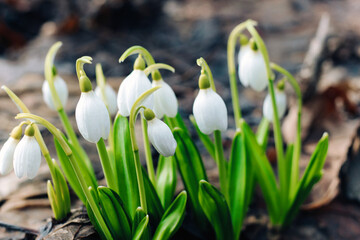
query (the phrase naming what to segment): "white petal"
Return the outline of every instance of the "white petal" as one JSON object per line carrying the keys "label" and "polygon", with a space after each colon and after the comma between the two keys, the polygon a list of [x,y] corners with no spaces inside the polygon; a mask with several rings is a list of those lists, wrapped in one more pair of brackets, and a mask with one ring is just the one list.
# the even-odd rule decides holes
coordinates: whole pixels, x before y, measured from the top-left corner
{"label": "white petal", "polygon": [[[54,79],[54,85],[60,100],[62,104],[62,106],[65,106],[67,102],[68,96],[68,89],[66,83],[61,77],[57,75]],[[48,81],[44,81],[42,88],[43,96],[43,98],[48,107],[53,110],[57,110],[56,109],[53,102],[50,89],[49,86]]]}
{"label": "white petal", "polygon": [[249,85],[248,79],[246,78],[241,78],[240,73],[241,72],[240,69],[241,63],[242,65],[245,60],[246,62],[246,59],[244,59],[244,55],[245,56],[247,51],[251,51],[250,45],[248,44],[245,45],[240,47],[242,48],[239,49],[238,58],[238,73],[240,81],[244,87],[248,87]]}
{"label": "white petal", "polygon": [[80,132],[85,139],[90,142],[96,143],[101,139],[99,138],[107,139],[109,135],[110,131],[110,119],[108,111],[105,105],[102,101],[92,90],[88,92],[83,92],[77,105],[75,115],[77,124]]}
{"label": "white petal", "polygon": [[174,92],[170,86],[165,82],[161,79],[162,80],[153,81],[152,84],[153,87],[157,86],[161,86],[161,88],[154,92],[153,97],[154,95],[154,106],[153,110],[157,118],[161,119],[165,114],[169,117],[175,117],[178,111],[178,104],[176,96]]}
{"label": "white petal", "polygon": [[24,176],[30,179],[34,178],[36,175],[40,166],[41,160],[41,153],[39,145],[34,137],[30,137],[25,135],[20,141],[17,146],[14,153],[14,169],[15,173],[18,178],[22,178]]}
{"label": "white petal", "polygon": [[[108,110],[110,114],[112,116],[116,114],[118,110],[117,105],[117,97],[115,92],[111,86],[107,84],[105,84],[105,92],[106,102],[108,105]],[[96,95],[102,99],[102,96],[100,87],[97,87],[95,90]]]}
{"label": "white petal", "polygon": [[16,147],[19,142],[19,140],[12,138],[14,137],[9,137],[7,141],[4,144],[1,150],[0,151],[0,174],[4,175],[9,173],[12,169],[13,165],[14,152]]}
{"label": "white petal", "polygon": [[[141,94],[148,90],[152,87],[150,81],[142,70],[134,70],[130,75],[126,77],[120,86],[117,100],[119,112],[122,116],[129,116],[132,107],[134,103]],[[153,105],[153,96],[151,95],[141,104],[146,107],[152,109]]]}
{"label": "white petal", "polygon": [[250,87],[257,91],[262,91],[267,87],[268,83],[266,68],[265,62],[263,57],[260,51],[256,51],[250,50],[252,51],[246,51],[242,57],[241,59],[241,63],[239,71],[239,76],[241,80],[250,85]]}
{"label": "white petal", "polygon": [[[275,92],[275,96],[277,107],[279,119],[280,119],[284,116],[286,109],[286,95],[284,91],[280,91],[276,90]],[[269,121],[273,122],[273,118],[274,114],[273,113],[273,109],[271,101],[271,97],[269,93],[264,100],[263,109],[263,114]]]}
{"label": "white petal", "polygon": [[148,136],[150,141],[156,150],[162,155],[166,157],[174,155],[177,145],[177,144],[170,129],[165,123],[160,120],[156,118],[152,120],[148,121]]}
{"label": "white petal", "polygon": [[216,130],[225,131],[227,128],[228,123],[227,114],[227,109],[225,104],[222,98],[215,92],[210,88],[206,89],[200,89],[200,90],[194,102],[193,109],[193,114],[201,132],[205,134],[209,134]]}

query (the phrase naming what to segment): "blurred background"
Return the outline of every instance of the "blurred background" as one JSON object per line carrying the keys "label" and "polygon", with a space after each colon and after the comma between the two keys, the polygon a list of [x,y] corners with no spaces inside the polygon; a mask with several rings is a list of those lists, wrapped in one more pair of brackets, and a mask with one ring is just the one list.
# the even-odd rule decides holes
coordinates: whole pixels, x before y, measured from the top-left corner
{"label": "blurred background", "polygon": [[[163,73],[164,78],[174,89],[180,103],[180,112],[186,119],[192,110],[192,104],[197,92],[197,81],[201,69],[196,65],[196,58],[204,57],[212,69],[219,94],[223,97],[229,109],[229,129],[225,135],[224,145],[229,147],[234,132],[227,66],[226,46],[229,33],[238,24],[250,18],[259,22],[258,29],[267,46],[271,61],[278,63],[295,75],[301,84],[305,98],[303,121],[303,139],[305,143],[302,162],[305,166],[316,141],[324,131],[330,132],[330,145],[324,178],[314,191],[308,203],[308,211],[303,212],[285,239],[360,239],[360,194],[358,190],[360,166],[358,136],[360,96],[359,72],[360,54],[360,1],[356,0],[115,0],[0,0],[0,85],[5,84],[18,94],[32,112],[45,117],[57,126],[61,126],[56,113],[49,110],[43,102],[41,92],[44,60],[49,47],[57,41],[62,41],[63,45],[57,55],[55,61],[58,72],[67,82],[70,90],[70,99],[66,109],[75,127],[73,116],[79,95],[78,83],[75,74],[75,60],[86,54],[94,59],[93,64],[85,67],[89,77],[95,81],[95,63],[101,63],[109,82],[117,92],[122,79],[132,71],[133,57],[120,64],[117,60],[127,48],[134,45],[142,45],[152,53],[156,61],[172,65],[176,70],[175,74]],[[13,173],[0,178],[0,221],[37,229],[44,225],[52,214],[46,197],[46,181],[49,177],[48,170],[45,164],[40,170],[39,176],[31,182],[16,179]],[[262,102],[266,93],[257,93],[240,87],[240,100],[245,119],[252,125],[258,124],[261,118]],[[250,216],[247,220],[243,239],[262,239],[266,226],[266,213],[261,202],[250,210]],[[18,112],[4,92],[0,90],[0,147],[7,138],[10,131],[16,125],[13,118]],[[288,143],[293,138],[295,114],[292,92],[289,88],[289,107],[283,123],[284,136]],[[206,167],[216,181],[216,165],[209,160]],[[94,161],[99,164],[93,146],[83,141]],[[0,239],[15,236],[0,227]],[[275,161],[274,151],[271,146],[268,151],[269,160]],[[44,130],[45,135],[53,152],[52,137]],[[23,233],[17,233],[20,240]],[[199,142],[200,151],[204,150]]]}

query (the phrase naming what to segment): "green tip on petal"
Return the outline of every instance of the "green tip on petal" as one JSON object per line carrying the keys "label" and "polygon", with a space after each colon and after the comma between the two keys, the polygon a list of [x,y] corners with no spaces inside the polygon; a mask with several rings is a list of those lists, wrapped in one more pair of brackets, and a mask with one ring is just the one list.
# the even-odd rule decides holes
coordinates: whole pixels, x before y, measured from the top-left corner
{"label": "green tip on petal", "polygon": [[27,126],[25,130],[25,135],[30,137],[34,136],[35,132],[34,127],[33,128],[32,124],[31,124]]}
{"label": "green tip on petal", "polygon": [[252,37],[249,42],[250,44],[250,46],[253,51],[257,51],[258,49],[258,47],[254,39]]}
{"label": "green tip on petal", "polygon": [[151,109],[147,108],[144,110],[144,116],[147,121],[149,121],[155,118],[155,114],[154,113]]}
{"label": "green tip on petal", "polygon": [[210,88],[210,82],[206,74],[202,72],[199,78],[199,88],[201,89],[205,89]]}
{"label": "green tip on petal", "polygon": [[241,46],[244,46],[248,44],[249,42],[249,41],[248,37],[242,34],[241,34],[239,38],[239,42]]}
{"label": "green tip on petal", "polygon": [[158,81],[162,79],[162,77],[159,71],[157,70],[152,73],[152,78],[154,81]]}
{"label": "green tip on petal", "polygon": [[20,126],[16,126],[12,131],[10,134],[11,137],[18,140],[21,138],[22,134],[22,125],[18,125]]}
{"label": "green tip on petal", "polygon": [[92,90],[92,87],[91,82],[87,76],[83,75],[82,75],[79,80],[79,84],[81,92],[88,92]]}
{"label": "green tip on petal", "polygon": [[141,54],[139,54],[134,64],[134,70],[144,70],[145,68],[145,63],[144,59],[143,59]]}

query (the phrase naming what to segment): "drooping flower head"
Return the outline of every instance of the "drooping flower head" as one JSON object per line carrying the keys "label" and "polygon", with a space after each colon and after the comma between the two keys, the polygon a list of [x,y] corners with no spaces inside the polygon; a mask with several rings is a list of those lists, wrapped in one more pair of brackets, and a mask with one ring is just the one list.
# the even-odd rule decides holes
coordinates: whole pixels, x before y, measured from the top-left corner
{"label": "drooping flower head", "polygon": [[[62,105],[63,106],[65,106],[67,102],[68,98],[68,90],[67,85],[63,78],[62,78],[57,74],[56,69],[57,68],[53,67],[53,76],[54,74],[53,82],[55,90],[59,98]],[[53,101],[53,96],[52,96],[48,80],[45,80],[42,86],[42,90],[44,102],[46,103],[49,108],[56,111],[57,110]]]}
{"label": "drooping flower head", "polygon": [[264,90],[268,86],[268,81],[266,67],[264,58],[262,54],[257,47],[255,41],[251,38],[249,45],[250,45],[250,49],[244,52],[241,57],[241,63],[239,66],[239,76],[242,83],[249,86],[256,91],[260,92]]}
{"label": "drooping flower head", "polygon": [[161,86],[161,88],[155,92],[154,91],[153,97],[154,95],[154,105],[153,110],[157,118],[161,119],[164,115],[168,116],[169,117],[175,117],[178,111],[178,104],[176,96],[174,92],[170,86],[165,82],[163,80],[160,74],[157,70],[153,75],[153,79],[152,84],[153,87],[157,86]]}
{"label": "drooping flower head", "polygon": [[13,161],[15,149],[20,140],[20,139],[22,135],[22,129],[21,124],[13,129],[8,139],[4,144],[1,150],[0,151],[0,174],[4,175],[7,174],[12,170],[13,166]]}
{"label": "drooping flower head", "polygon": [[14,159],[13,163],[15,175],[19,178],[21,178],[24,176],[32,180],[36,175],[40,166],[41,162],[41,153],[39,145],[34,136],[35,131],[33,125],[28,125],[25,130],[25,134],[24,136],[17,145],[14,152]]}
{"label": "drooping flower head", "polygon": [[82,136],[88,141],[93,143],[97,143],[100,139],[100,138],[107,139],[109,135],[110,131],[110,119],[108,111],[105,105],[102,100],[98,97],[92,89],[91,83],[87,76],[84,73],[79,80],[80,88],[82,93],[79,101],[76,107],[75,115],[78,128]]}
{"label": "drooping flower head", "polygon": [[[118,92],[117,101],[119,111],[120,115],[125,116],[129,116],[132,107],[137,98],[143,93],[151,88],[152,86],[149,80],[143,70],[145,69],[145,63],[140,53],[134,64],[134,70],[125,78],[121,84]],[[144,102],[143,105],[148,108],[153,108],[153,96],[149,96]]]}
{"label": "drooping flower head", "polygon": [[155,117],[155,116],[154,112],[150,109],[149,110],[148,108],[144,110],[144,116],[147,121],[148,127],[147,133],[150,141],[156,150],[162,155],[166,157],[174,155],[177,145],[176,141],[169,127],[162,121]]}
{"label": "drooping flower head", "polygon": [[[286,110],[286,95],[284,91],[284,84],[281,80],[275,90],[275,97],[277,109],[277,111],[279,119],[283,118],[284,115]],[[275,121],[274,120],[274,115],[272,103],[270,94],[267,94],[264,101],[263,106],[263,116],[271,122]]]}
{"label": "drooping flower head", "polygon": [[216,130],[225,131],[228,125],[227,109],[223,100],[216,92],[211,89],[209,80],[207,76],[202,72],[199,79],[199,86],[200,90],[194,102],[193,107],[193,114],[196,121],[201,132],[205,134],[210,134]]}

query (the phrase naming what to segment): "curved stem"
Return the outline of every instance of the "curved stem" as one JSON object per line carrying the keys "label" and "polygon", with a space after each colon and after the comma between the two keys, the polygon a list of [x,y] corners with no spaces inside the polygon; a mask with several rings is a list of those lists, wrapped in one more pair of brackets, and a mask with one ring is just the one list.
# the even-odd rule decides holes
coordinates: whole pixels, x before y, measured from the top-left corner
{"label": "curved stem", "polygon": [[271,63],[271,68],[280,73],[283,74],[292,86],[297,96],[298,109],[297,128],[297,133],[295,141],[294,149],[291,167],[290,180],[290,197],[296,190],[296,186],[298,182],[299,178],[299,162],[301,151],[301,123],[302,101],[302,96],[300,87],[298,83],[291,73],[290,73],[286,70],[278,65],[274,63]]}
{"label": "curved stem", "polygon": [[154,58],[152,56],[148,50],[141,46],[133,46],[129,48],[121,55],[121,56],[119,59],[119,63],[123,62],[128,57],[135,54],[141,54],[144,58],[148,66],[155,64]]}
{"label": "curved stem", "polygon": [[216,85],[215,87],[213,76],[211,70],[208,65],[204,58],[202,57],[198,59],[197,60],[197,65],[201,67],[205,72],[205,73],[207,76],[210,82],[210,85],[214,92],[215,91],[216,93]]}
{"label": "curved stem", "polygon": [[262,54],[265,62],[268,80],[268,85],[272,103],[274,119],[273,123],[274,131],[275,145],[277,154],[277,158],[279,177],[280,186],[281,204],[286,207],[288,195],[288,182],[286,176],[286,164],[284,156],[283,147],[283,143],[282,139],[280,123],[275,96],[274,83],[274,77],[270,67],[269,56],[265,44],[253,25],[248,23],[246,26],[248,30],[253,37],[256,43],[258,48]]}
{"label": "curved stem", "polygon": [[147,67],[144,71],[144,72],[146,75],[147,76],[151,73],[160,69],[165,69],[170,71],[174,73],[175,71],[175,69],[171,66],[170,65],[161,63],[156,63],[158,64],[153,64]]}
{"label": "curved stem", "polygon": [[77,77],[79,80],[81,76],[83,73],[86,77],[86,74],[83,68],[84,64],[92,64],[92,57],[88,56],[84,56],[82,57],[78,59],[77,58],[76,65],[76,69]]}
{"label": "curved stem", "polygon": [[234,115],[236,128],[240,128],[241,110],[239,102],[236,74],[235,57],[236,44],[240,33],[246,28],[247,24],[256,25],[256,22],[252,20],[247,20],[247,21],[240,24],[235,27],[230,34],[228,40],[227,49],[227,53],[228,71],[231,91],[233,108]]}
{"label": "curved stem", "polygon": [[148,136],[147,131],[147,122],[145,118],[141,116],[142,128],[143,137],[145,153],[147,167],[149,178],[153,185],[156,186],[156,181],[155,172],[153,164],[153,160],[152,158],[150,145]]}

